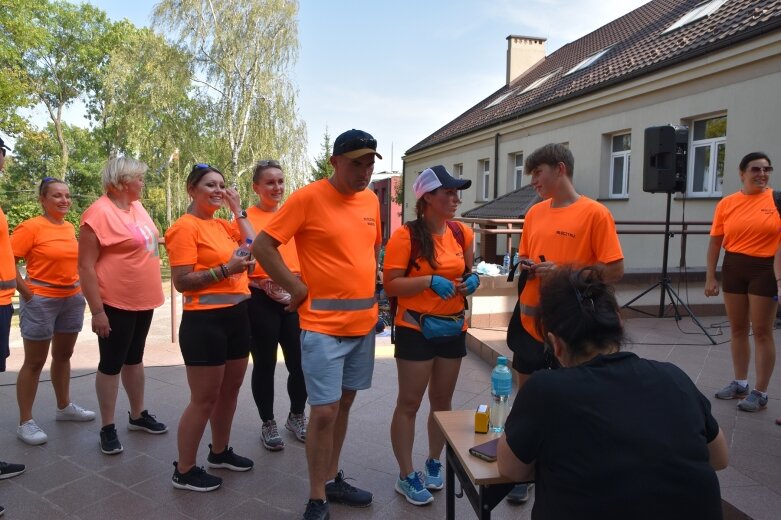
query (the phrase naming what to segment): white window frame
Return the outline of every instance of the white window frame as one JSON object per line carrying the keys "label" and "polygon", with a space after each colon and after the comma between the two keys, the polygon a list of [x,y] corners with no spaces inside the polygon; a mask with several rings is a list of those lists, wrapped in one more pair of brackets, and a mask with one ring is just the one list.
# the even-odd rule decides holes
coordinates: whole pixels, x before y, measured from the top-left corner
{"label": "white window frame", "polygon": [[[523,152],[518,152],[513,155],[514,160],[513,177],[513,190],[519,189],[522,185],[523,170],[524,156]],[[519,166],[518,161],[519,156],[521,160]],[[519,178],[521,180],[519,183]]]}
{"label": "white window frame", "polygon": [[[707,121],[712,119],[727,118],[726,114],[691,121],[690,128],[690,147],[688,153],[689,157],[687,169],[687,195],[691,197],[721,197],[724,171],[722,166],[721,178],[717,174],[718,163],[718,154],[719,146],[724,146],[726,154],[726,142],[727,138],[726,131],[724,136],[695,140],[694,137],[695,123],[702,121]],[[710,152],[710,158],[704,176],[703,184],[707,189],[695,192],[693,189],[696,152],[698,148],[709,148]]]}
{"label": "white window frame", "polygon": [[556,70],[542,77],[541,77],[534,81],[522,90],[518,95],[528,92],[540,86],[547,81],[560,72],[561,68]]}
{"label": "white window frame", "polygon": [[[629,197],[628,188],[628,182],[631,163],[631,133],[619,133],[610,136],[610,177],[608,198],[624,199]],[[614,191],[616,175],[614,168],[616,158],[623,158],[622,175],[622,185],[618,194]],[[613,151],[613,145],[614,138],[624,136],[630,135],[630,146],[628,150]]]}
{"label": "white window frame", "polygon": [[687,13],[680,18],[661,34],[665,34],[705,17],[709,16],[718,10],[728,0],[712,0],[703,2]]}
{"label": "white window frame", "polygon": [[581,61],[581,62],[564,74],[564,76],[574,73],[578,71],[586,68],[595,62],[611,49],[612,45],[611,47],[607,47],[588,57]]}
{"label": "white window frame", "polygon": [[490,159],[485,159],[480,161],[481,178],[482,180],[481,190],[482,200],[486,201],[490,199]]}
{"label": "white window frame", "polygon": [[[458,163],[453,165],[453,176],[458,179],[464,178],[463,177],[463,163]],[[463,199],[463,190],[459,190],[459,198]]]}

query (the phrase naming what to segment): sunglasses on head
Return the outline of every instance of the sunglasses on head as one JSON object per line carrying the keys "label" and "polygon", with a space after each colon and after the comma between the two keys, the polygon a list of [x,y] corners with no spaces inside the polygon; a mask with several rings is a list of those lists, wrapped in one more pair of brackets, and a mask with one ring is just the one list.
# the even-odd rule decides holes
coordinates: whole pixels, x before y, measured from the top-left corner
{"label": "sunglasses on head", "polygon": [[762,173],[772,173],[775,169],[771,166],[751,166],[749,169],[750,172],[755,174]]}
{"label": "sunglasses on head", "polygon": [[216,168],[208,164],[204,163],[198,163],[193,166],[193,170],[209,170],[222,174],[222,172]]}
{"label": "sunglasses on head", "polygon": [[281,164],[276,160],[261,160],[259,161],[258,161],[257,165],[262,168],[269,167],[273,167],[280,168]]}

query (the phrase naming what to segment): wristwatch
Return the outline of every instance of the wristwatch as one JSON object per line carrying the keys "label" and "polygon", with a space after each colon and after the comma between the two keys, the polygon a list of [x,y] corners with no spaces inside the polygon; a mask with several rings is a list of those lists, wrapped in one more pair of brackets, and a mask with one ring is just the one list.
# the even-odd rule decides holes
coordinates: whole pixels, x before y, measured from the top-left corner
{"label": "wristwatch", "polygon": [[246,210],[242,209],[236,216],[237,219],[240,219],[247,218],[247,214]]}

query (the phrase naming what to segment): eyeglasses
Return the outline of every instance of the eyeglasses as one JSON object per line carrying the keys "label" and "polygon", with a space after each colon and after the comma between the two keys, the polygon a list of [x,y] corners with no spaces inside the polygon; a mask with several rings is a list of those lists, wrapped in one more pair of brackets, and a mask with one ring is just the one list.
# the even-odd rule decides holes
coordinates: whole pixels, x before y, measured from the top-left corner
{"label": "eyeglasses", "polygon": [[276,160],[261,160],[257,162],[257,166],[261,168],[269,167],[273,167],[280,168],[281,164]]}
{"label": "eyeglasses", "polygon": [[772,173],[775,169],[771,166],[751,166],[749,169],[750,172],[755,174],[764,173]]}

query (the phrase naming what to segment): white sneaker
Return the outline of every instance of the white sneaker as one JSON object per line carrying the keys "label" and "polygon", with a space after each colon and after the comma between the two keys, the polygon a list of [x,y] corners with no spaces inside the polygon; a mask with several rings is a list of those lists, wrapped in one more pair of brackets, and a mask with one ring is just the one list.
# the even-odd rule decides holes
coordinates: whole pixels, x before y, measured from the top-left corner
{"label": "white sneaker", "polygon": [[56,414],[56,421],[77,421],[81,422],[86,421],[91,421],[95,419],[95,412],[87,410],[72,402],[62,409],[57,409]]}
{"label": "white sneaker", "polygon": [[31,419],[18,426],[17,431],[17,436],[24,442],[31,445],[39,445],[47,442],[48,438],[47,434]]}

